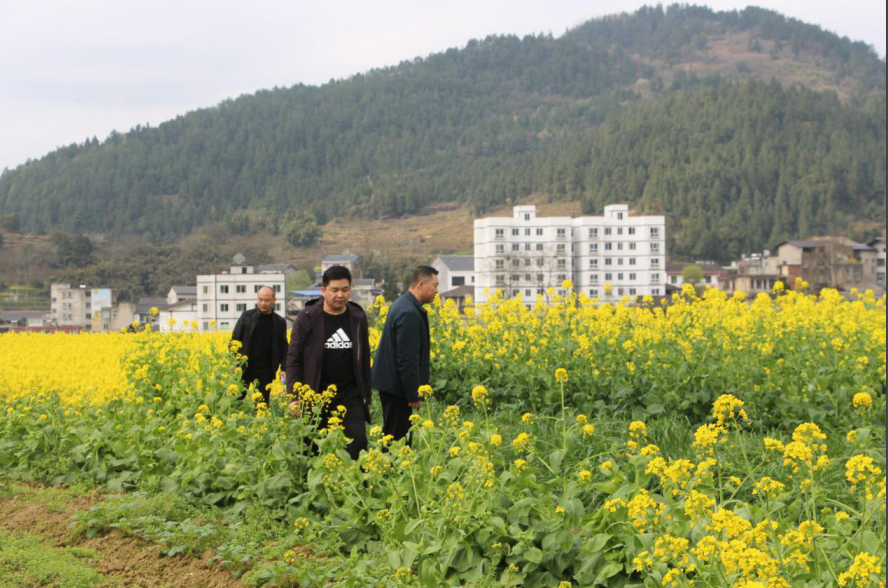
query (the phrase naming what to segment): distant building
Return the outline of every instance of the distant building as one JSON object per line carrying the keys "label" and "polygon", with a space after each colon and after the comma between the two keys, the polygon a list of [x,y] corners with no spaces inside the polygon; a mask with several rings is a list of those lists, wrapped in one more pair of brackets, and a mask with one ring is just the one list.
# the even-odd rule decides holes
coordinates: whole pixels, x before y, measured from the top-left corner
{"label": "distant building", "polygon": [[771,293],[776,282],[781,279],[776,264],[776,260],[768,249],[760,254],[742,255],[740,261],[734,261],[729,269],[729,277],[725,279],[724,291],[731,293],[738,291],[754,296],[762,292]]}
{"label": "distant building", "polygon": [[469,286],[474,288],[475,280],[475,270],[474,272],[475,259],[473,255],[446,255],[442,256],[438,256],[431,265],[439,271],[439,285],[438,290],[443,293],[456,288],[464,286]]}
{"label": "distant building", "polygon": [[322,273],[332,266],[342,266],[347,268],[354,273],[359,256],[350,254],[345,254],[343,255],[329,255],[323,258],[321,262],[321,273]]}
{"label": "distant building", "polygon": [[284,263],[285,264],[266,264],[256,266],[256,273],[283,273],[287,279],[290,276],[298,271],[293,265]]}
{"label": "distant building", "polygon": [[37,311],[6,311],[0,312],[0,333],[10,331],[32,331],[37,330],[42,331],[47,328],[53,326],[51,318],[51,313],[44,310]]}
{"label": "distant building", "polygon": [[877,285],[884,289],[886,286],[886,239],[883,237],[879,237],[868,242],[867,245],[875,252],[874,267],[872,273],[873,279]]}
{"label": "distant building", "polygon": [[184,300],[194,300],[197,296],[197,286],[172,286],[167,295],[167,304],[170,305],[176,304]]}
{"label": "distant building", "polygon": [[729,276],[729,272],[719,265],[713,262],[701,261],[691,263],[679,262],[670,262],[666,263],[667,284],[674,286],[680,290],[684,283],[683,273],[685,268],[692,265],[700,267],[703,272],[703,279],[696,285],[703,287],[709,286],[718,289],[724,289],[726,280]]}
{"label": "distant building", "polygon": [[69,284],[57,283],[51,285],[51,319],[58,327],[78,327],[84,330],[100,332],[120,329],[132,322],[134,307],[131,303],[118,303],[116,290],[108,288],[89,288],[84,285],[73,287]]}
{"label": "distant building", "polygon": [[159,317],[151,315],[151,309],[156,308],[163,311],[168,305],[167,298],[161,297],[143,297],[137,301],[133,316],[133,320],[142,324],[156,324]]}
{"label": "distant building", "polygon": [[193,325],[198,325],[198,303],[196,298],[190,299],[186,298],[178,302],[166,305],[163,309],[159,309],[159,313],[157,319],[157,325],[159,331],[166,332],[173,332],[190,331],[194,329]]}
{"label": "distant building", "polygon": [[512,217],[490,217],[474,220],[474,244],[475,300],[483,303],[487,298],[486,291],[500,290],[506,298],[521,294],[527,304],[533,303],[539,293],[545,295],[550,287],[563,294],[562,283],[571,279],[575,291],[603,300],[616,301],[625,296],[636,297],[647,295],[659,297],[664,295],[666,282],[665,252],[665,218],[661,216],[633,216],[627,205],[616,204],[605,207],[603,216],[563,217],[537,217],[535,205],[514,206]]}
{"label": "distant building", "polygon": [[275,291],[277,300],[274,311],[285,319],[287,302],[285,289],[286,275],[282,272],[257,272],[255,267],[247,264],[243,255],[239,254],[233,258],[233,264],[228,271],[217,274],[197,276],[197,321],[200,331],[216,330],[231,331],[243,311],[255,307],[258,292],[261,287],[268,286]]}

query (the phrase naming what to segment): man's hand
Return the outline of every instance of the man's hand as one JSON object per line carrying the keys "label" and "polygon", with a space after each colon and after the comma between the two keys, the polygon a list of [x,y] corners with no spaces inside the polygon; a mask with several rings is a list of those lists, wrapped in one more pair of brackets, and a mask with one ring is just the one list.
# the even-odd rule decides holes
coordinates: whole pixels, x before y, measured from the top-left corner
{"label": "man's hand", "polygon": [[295,417],[301,417],[301,407],[299,401],[293,400],[289,405],[291,415]]}
{"label": "man's hand", "polygon": [[408,406],[412,409],[415,410],[420,410],[422,406],[422,402],[423,401],[420,400],[413,402],[408,402]]}

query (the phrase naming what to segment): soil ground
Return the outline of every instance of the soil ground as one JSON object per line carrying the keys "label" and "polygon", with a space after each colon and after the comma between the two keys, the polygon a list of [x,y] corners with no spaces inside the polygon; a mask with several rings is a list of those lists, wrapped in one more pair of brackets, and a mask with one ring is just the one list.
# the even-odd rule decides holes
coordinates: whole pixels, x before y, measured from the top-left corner
{"label": "soil ground", "polygon": [[[0,496],[0,526],[11,536],[33,536],[40,537],[56,548],[75,548],[89,550],[95,553],[96,557],[83,560],[100,572],[105,581],[96,588],[242,588],[245,584],[209,560],[210,553],[200,559],[182,556],[170,557],[163,556],[158,547],[132,537],[127,537],[116,531],[92,538],[74,534],[70,526],[74,513],[88,509],[103,500],[101,494],[78,495],[57,490],[33,487],[33,491]],[[65,585],[61,582],[53,585]]]}

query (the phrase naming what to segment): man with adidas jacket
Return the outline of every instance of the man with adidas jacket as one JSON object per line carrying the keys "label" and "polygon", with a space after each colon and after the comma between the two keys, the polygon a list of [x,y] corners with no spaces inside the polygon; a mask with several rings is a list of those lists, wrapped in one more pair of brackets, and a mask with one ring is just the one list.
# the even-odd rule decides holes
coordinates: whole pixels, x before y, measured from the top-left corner
{"label": "man with adidas jacket", "polygon": [[[324,414],[320,427],[326,427],[330,410],[343,405],[347,410],[342,420],[345,436],[351,440],[346,449],[353,459],[357,459],[361,451],[367,447],[366,424],[370,420],[371,386],[370,349],[367,316],[359,305],[350,301],[352,279],[350,271],[342,266],[332,266],[325,271],[322,279],[321,298],[307,303],[304,311],[299,314],[294,324],[288,349],[286,370],[288,391],[292,394],[294,383],[306,384],[319,393],[334,385],[338,391]],[[298,398],[293,407],[298,409]]]}

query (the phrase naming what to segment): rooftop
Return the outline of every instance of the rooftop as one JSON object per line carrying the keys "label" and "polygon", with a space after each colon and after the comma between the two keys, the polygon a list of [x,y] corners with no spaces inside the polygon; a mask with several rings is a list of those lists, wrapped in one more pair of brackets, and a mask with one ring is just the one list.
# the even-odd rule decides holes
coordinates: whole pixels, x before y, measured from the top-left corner
{"label": "rooftop", "polygon": [[323,258],[322,263],[338,262],[342,262],[349,261],[353,262],[358,260],[360,256],[349,254],[343,255],[329,255]]}
{"label": "rooftop", "polygon": [[468,255],[450,255],[448,256],[440,256],[438,257],[444,265],[452,271],[474,271],[474,256]]}

